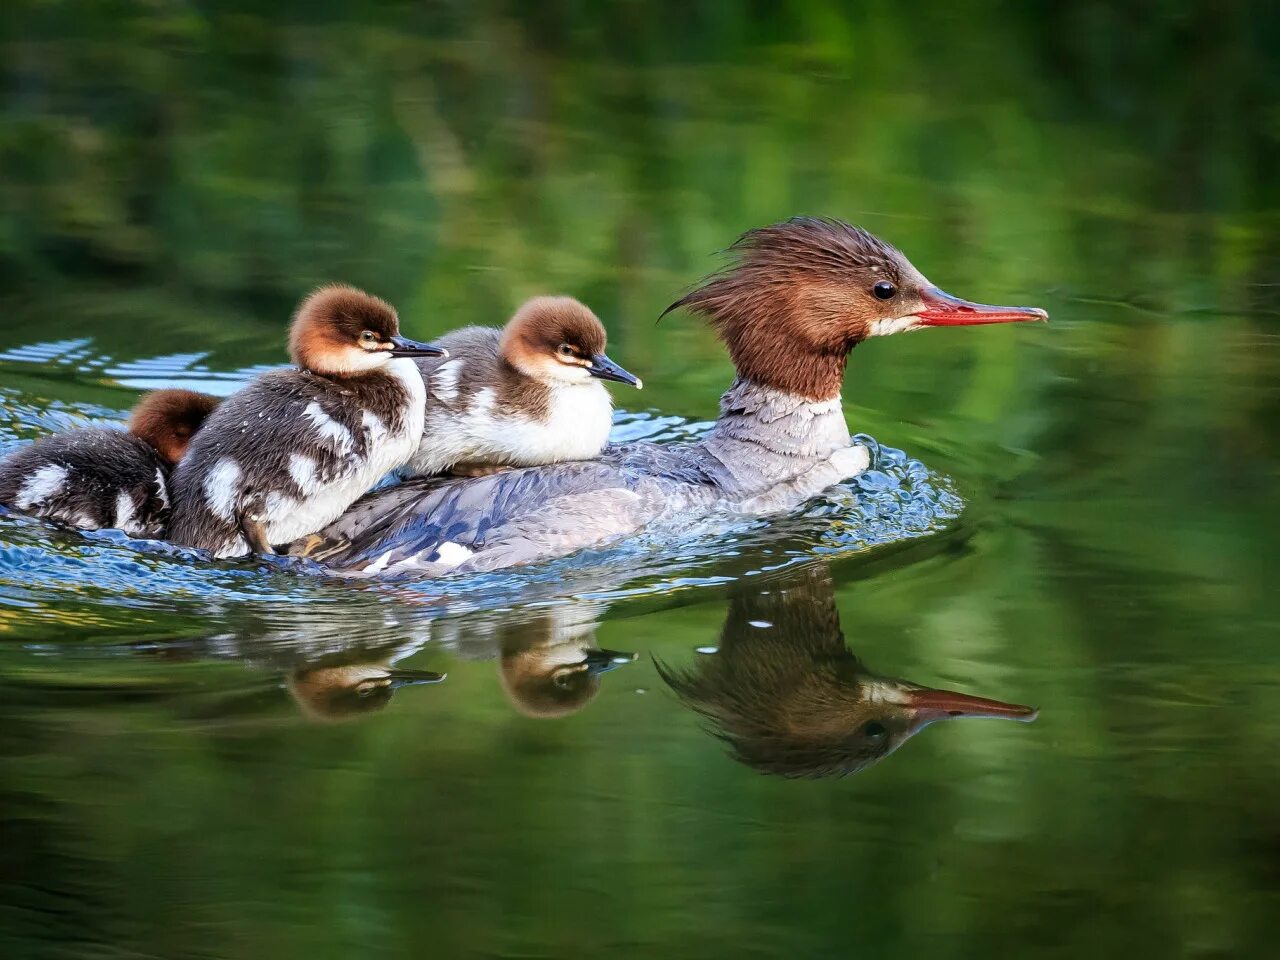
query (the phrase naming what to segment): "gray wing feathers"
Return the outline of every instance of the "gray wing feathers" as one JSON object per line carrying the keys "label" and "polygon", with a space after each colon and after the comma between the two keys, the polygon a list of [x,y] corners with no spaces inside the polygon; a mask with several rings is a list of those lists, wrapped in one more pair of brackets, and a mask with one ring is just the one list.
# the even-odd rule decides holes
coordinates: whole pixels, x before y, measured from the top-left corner
{"label": "gray wing feathers", "polygon": [[410,567],[431,575],[449,571],[491,569],[558,556],[636,531],[653,512],[652,499],[643,496],[636,477],[614,465],[598,460],[511,471],[477,479],[413,481],[368,495],[315,538],[301,542],[290,552],[311,557],[335,569],[379,571]]}

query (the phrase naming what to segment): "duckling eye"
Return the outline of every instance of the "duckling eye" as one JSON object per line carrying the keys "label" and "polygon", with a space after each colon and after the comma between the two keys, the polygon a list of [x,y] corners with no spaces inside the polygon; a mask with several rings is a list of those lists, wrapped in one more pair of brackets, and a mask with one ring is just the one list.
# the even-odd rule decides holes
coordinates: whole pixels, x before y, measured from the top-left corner
{"label": "duckling eye", "polygon": [[557,353],[562,357],[571,359],[575,357],[575,349],[569,343],[561,343],[557,349]]}
{"label": "duckling eye", "polygon": [[897,291],[896,287],[891,281],[882,280],[873,285],[872,292],[876,298],[882,300],[888,300],[894,297]]}
{"label": "duckling eye", "polygon": [[371,344],[376,342],[377,338],[375,333],[370,330],[364,330],[360,336],[361,343]]}
{"label": "duckling eye", "polygon": [[868,739],[873,742],[878,742],[882,740],[887,736],[888,732],[887,728],[882,724],[876,721],[870,721],[862,727],[861,733]]}

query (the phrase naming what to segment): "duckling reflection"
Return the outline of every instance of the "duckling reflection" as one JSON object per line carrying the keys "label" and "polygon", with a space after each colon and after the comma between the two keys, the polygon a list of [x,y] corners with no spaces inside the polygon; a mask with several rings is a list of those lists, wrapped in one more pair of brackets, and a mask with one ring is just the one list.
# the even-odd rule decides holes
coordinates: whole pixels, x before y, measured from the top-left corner
{"label": "duckling reflection", "polygon": [[439,649],[466,661],[496,660],[500,686],[515,709],[528,716],[542,718],[564,717],[582,710],[598,696],[603,675],[636,659],[636,655],[599,648],[594,635],[606,605],[578,601],[522,612],[524,619],[514,619],[511,613],[480,612],[434,620],[429,612],[353,603],[348,607],[292,608],[269,619],[243,612],[233,620],[236,630],[212,636],[163,642],[147,641],[128,645],[133,652],[168,659],[236,661],[254,670],[275,675],[270,703],[257,692],[221,700],[214,713],[244,715],[274,710],[281,685],[302,717],[321,722],[349,720],[384,710],[403,687],[440,683],[447,675],[433,671],[405,669],[401,664]]}
{"label": "duckling reflection", "polygon": [[146,641],[131,645],[134,652],[167,660],[234,661],[257,673],[270,675],[270,683],[194,698],[192,707],[203,719],[246,719],[276,714],[282,705],[290,705],[305,720],[328,723],[352,720],[384,710],[404,687],[441,683],[447,674],[431,670],[407,669],[401,664],[424,653],[431,645],[431,622],[399,619],[355,604],[345,609],[320,611],[292,608],[268,619],[243,610],[228,618],[235,627],[233,631],[205,637],[166,641]]}
{"label": "duckling reflection", "polygon": [[856,773],[882,759],[930,723],[949,718],[980,717],[1033,721],[1038,714],[1034,708],[941,690],[871,673],[845,644],[835,604],[832,580],[825,565],[798,570],[784,582],[762,590],[760,583],[741,582],[733,595],[716,654],[702,657],[692,669],[672,669],[658,662],[658,672],[685,704],[708,719],[735,759],[761,772],[794,778],[840,776]]}
{"label": "duckling reflection", "polygon": [[316,722],[340,722],[382,710],[390,703],[395,691],[401,687],[442,682],[447,674],[428,671],[395,669],[386,661],[293,669],[286,679],[286,688],[302,715]]}
{"label": "duckling reflection", "polygon": [[595,633],[603,606],[579,602],[545,609],[532,619],[521,621],[460,621],[453,625],[454,635],[439,629],[437,636],[463,656],[471,655],[492,656],[496,649],[501,686],[511,704],[522,714],[536,718],[557,718],[571,715],[585,708],[599,693],[603,675],[636,659],[636,654],[598,648]]}

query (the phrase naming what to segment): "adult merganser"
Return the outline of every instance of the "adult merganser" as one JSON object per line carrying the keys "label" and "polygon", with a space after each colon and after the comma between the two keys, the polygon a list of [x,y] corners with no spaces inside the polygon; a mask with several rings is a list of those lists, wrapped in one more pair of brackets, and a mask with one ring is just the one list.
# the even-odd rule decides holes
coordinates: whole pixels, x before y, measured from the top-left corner
{"label": "adult merganser", "polygon": [[787,510],[868,467],[868,450],[852,443],[841,409],[840,392],[847,353],[865,339],[922,328],[1048,319],[1039,308],[987,306],[958,299],[934,287],[898,250],[863,230],[840,221],[804,217],[747,232],[730,248],[737,260],[667,309],[687,308],[707,318],[730,350],[738,377],[722,399],[720,417],[707,437],[693,443],[661,445],[643,442],[611,446],[598,460],[558,464],[444,484],[416,480],[371,495],[318,535],[290,549],[339,569],[364,572],[411,571],[425,575],[498,569],[552,558],[629,536],[664,518],[683,519],[725,510],[756,514]]}
{"label": "adult merganser", "polygon": [[612,401],[601,380],[612,380],[641,388],[641,381],[605,356],[606,330],[596,315],[575,298],[537,297],[523,304],[504,328],[468,327],[447,334],[436,341],[450,353],[447,361],[418,360],[428,393],[423,442],[401,475],[429,476],[446,472],[474,477],[510,468],[594,458],[605,448],[612,423]]}
{"label": "adult merganser", "polygon": [[173,542],[204,549],[221,558],[274,552],[272,547],[312,533],[333,520],[388,472],[403,465],[416,450],[422,435],[426,389],[412,357],[448,355],[443,349],[400,337],[397,312],[382,300],[349,286],[334,285],[317,289],[300,304],[290,331],[290,354],[299,369],[272,370],[223,402],[195,439],[172,479],[173,516],[169,536]]}
{"label": "adult merganser", "polygon": [[168,389],[148,393],[133,410],[127,431],[112,429],[81,429],[42,438],[11,453],[0,462],[0,504],[84,530],[114,528],[132,536],[154,538],[163,535],[171,512],[168,488],[170,470],[184,455],[190,440],[219,402],[218,398],[186,390]]}
{"label": "adult merganser", "polygon": [[761,772],[789,777],[816,777],[853,774],[887,756],[924,727],[938,720],[969,717],[1033,721],[1038,714],[1034,708],[928,687],[871,673],[848,647],[841,630],[830,572],[824,564],[793,570],[779,582],[739,581],[734,590],[715,654],[700,657],[692,669],[673,669],[657,662],[657,670],[681,701],[711,722],[717,735],[728,744],[735,759]]}

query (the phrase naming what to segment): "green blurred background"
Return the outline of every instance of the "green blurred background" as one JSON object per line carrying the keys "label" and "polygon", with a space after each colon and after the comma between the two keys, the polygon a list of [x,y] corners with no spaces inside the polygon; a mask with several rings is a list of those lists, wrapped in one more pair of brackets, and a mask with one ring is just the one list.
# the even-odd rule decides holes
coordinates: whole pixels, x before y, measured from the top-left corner
{"label": "green blurred background", "polygon": [[[192,608],[155,595],[145,607],[112,605],[119,586],[45,594],[27,564],[35,539],[28,525],[0,530],[0,953],[15,957],[886,957],[1273,956],[1280,931],[1280,604],[1274,583],[1280,556],[1280,5],[1200,0],[1135,3],[651,2],[253,3],[8,0],[0,11],[0,420],[6,441],[128,408],[143,385],[192,381],[282,361],[282,328],[296,300],[321,280],[353,281],[395,302],[411,336],[503,320],[526,295],[564,291],[588,301],[610,327],[610,353],[647,383],[619,404],[707,420],[732,370],[712,336],[686,315],[654,320],[742,230],[802,213],[845,217],[893,241],[937,284],[961,297],[1045,306],[1049,327],[934,331],[856,349],[844,392],[849,423],[951,475],[968,506],[956,525],[904,552],[843,557],[832,568],[847,642],[879,672],[1040,706],[1036,724],[956,723],[926,732],[884,763],[848,780],[785,782],[741,767],[663,687],[647,654],[686,664],[717,637],[728,601],[716,585],[622,597],[595,639],[643,657],[609,675],[587,710],[559,720],[525,718],[503,696],[486,630],[533,630],[537,614],[518,607],[467,619],[448,609],[411,665],[450,672],[445,684],[398,692],[386,710],[343,724],[316,724],[292,705],[285,682],[312,634],[330,636],[401,601],[273,576],[269,616],[229,595]],[[391,614],[379,644],[399,649],[422,623]]]}

